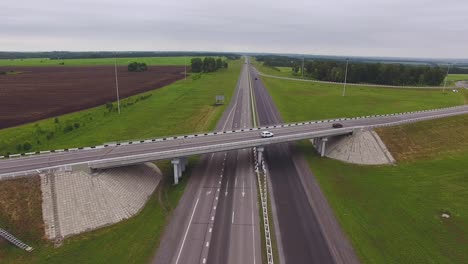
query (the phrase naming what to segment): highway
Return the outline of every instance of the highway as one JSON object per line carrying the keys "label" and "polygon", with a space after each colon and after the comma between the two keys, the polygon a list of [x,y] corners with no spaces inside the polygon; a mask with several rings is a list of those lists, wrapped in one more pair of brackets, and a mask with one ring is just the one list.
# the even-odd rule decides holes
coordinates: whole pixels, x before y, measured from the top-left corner
{"label": "highway", "polygon": [[[194,170],[190,177],[185,191],[163,236],[161,244],[152,263],[261,263],[260,237],[256,183],[253,165],[253,157],[251,149],[245,149],[204,155],[200,163]],[[247,64],[242,69],[233,100],[216,127],[218,131],[251,127],[252,123],[251,116],[250,91],[247,75]]]}
{"label": "highway", "polygon": [[[183,136],[160,139],[147,140],[142,143],[136,142],[129,144],[102,146],[87,149],[35,155],[0,159],[0,179],[11,177],[9,174],[21,176],[23,172],[35,174],[36,170],[40,170],[68,165],[87,164],[98,167],[126,165],[151,161],[194,155],[246,148],[284,142],[288,142],[310,138],[344,134],[349,133],[355,129],[378,126],[395,125],[406,122],[410,122],[444,117],[463,114],[468,114],[468,105],[428,111],[422,111],[404,114],[357,118],[350,118],[338,121],[343,124],[345,128],[334,129],[330,126],[333,121],[328,122],[316,121],[297,124],[286,124],[273,127],[264,127],[233,131],[226,126],[220,128],[223,132]],[[260,139],[260,131],[268,129],[276,135],[272,138]],[[266,119],[265,123],[272,122],[270,119]],[[234,117],[231,113],[229,120]]]}
{"label": "highway", "polygon": [[[359,263],[358,259],[333,215],[333,213],[309,169],[305,160],[298,158],[291,143],[283,143],[265,147],[266,162],[268,166],[270,185],[275,222],[276,236],[280,253],[281,263],[315,263],[319,264],[334,263]],[[256,105],[260,126],[282,124],[281,117],[272,100],[254,68],[251,68]]]}

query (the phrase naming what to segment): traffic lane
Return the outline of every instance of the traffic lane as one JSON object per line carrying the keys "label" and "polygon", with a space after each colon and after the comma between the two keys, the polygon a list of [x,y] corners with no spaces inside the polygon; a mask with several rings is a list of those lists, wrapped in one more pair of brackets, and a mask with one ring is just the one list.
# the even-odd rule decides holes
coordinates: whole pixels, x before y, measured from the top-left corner
{"label": "traffic lane", "polygon": [[236,171],[237,181],[234,185],[233,193],[234,197],[231,230],[231,241],[229,251],[228,263],[261,263],[261,244],[260,236],[257,197],[257,191],[255,183],[255,177],[253,165],[253,157],[251,150],[241,150],[240,157]]}
{"label": "traffic lane", "polygon": [[301,183],[297,172],[291,159],[291,155],[284,144],[267,147],[265,154],[268,166],[269,176],[273,190],[277,212],[278,224],[282,231],[281,236],[284,253],[287,263],[334,263],[326,241],[323,235],[318,221],[309,203],[303,187]]}
{"label": "traffic lane", "polygon": [[209,250],[207,258],[207,263],[227,263],[228,252],[229,244],[231,215],[233,198],[232,190],[234,182],[235,173],[233,169],[235,167],[237,156],[237,151],[230,151],[227,155],[225,173],[222,182],[221,189],[215,215],[213,230],[211,237]]}
{"label": "traffic lane", "polygon": [[184,234],[180,240],[173,258],[172,263],[180,264],[183,263],[199,263],[201,257],[201,253],[204,246],[205,235],[212,222],[213,210],[212,212],[213,205],[216,201],[218,185],[211,188],[204,187],[204,182],[210,178],[214,178],[222,169],[221,162],[224,158],[224,156],[221,152],[220,154],[213,154],[211,158],[206,163],[202,163],[205,168],[199,180],[201,180],[196,196],[190,198],[195,202],[191,207],[190,216],[187,223],[184,226]]}

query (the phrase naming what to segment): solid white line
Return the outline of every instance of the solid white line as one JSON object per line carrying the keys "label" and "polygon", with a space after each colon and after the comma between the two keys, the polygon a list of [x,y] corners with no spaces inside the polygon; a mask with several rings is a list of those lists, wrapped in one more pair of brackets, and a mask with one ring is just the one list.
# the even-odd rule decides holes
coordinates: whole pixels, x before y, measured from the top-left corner
{"label": "solid white line", "polygon": [[176,264],[178,264],[179,259],[187,237],[190,226],[193,219],[194,214],[197,207],[199,201],[199,197],[198,197],[195,204],[193,211],[191,215],[190,220],[185,233],[182,244],[180,249],[176,260]]}
{"label": "solid white line", "polygon": [[250,187],[251,193],[251,197],[252,215],[252,237],[253,253],[254,251],[253,258],[253,262],[254,264],[256,263],[255,250],[255,238],[254,221],[254,211],[255,213],[253,198],[253,191],[254,183],[252,181],[252,177],[250,177],[251,179],[251,189]]}
{"label": "solid white line", "polygon": [[245,181],[243,181],[243,188],[242,195],[244,198],[245,192]]}

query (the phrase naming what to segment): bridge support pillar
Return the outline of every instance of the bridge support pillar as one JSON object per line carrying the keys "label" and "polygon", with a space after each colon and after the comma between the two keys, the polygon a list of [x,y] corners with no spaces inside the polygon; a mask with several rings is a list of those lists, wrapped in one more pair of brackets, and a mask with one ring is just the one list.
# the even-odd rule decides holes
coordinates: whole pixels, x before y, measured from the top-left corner
{"label": "bridge support pillar", "polygon": [[326,142],[329,140],[326,138],[321,138],[321,144],[320,151],[321,157],[324,157],[325,156]]}
{"label": "bridge support pillar", "polygon": [[181,158],[180,157],[181,167],[181,172],[185,172],[186,168],[186,166],[188,163],[188,159],[185,157]]}
{"label": "bridge support pillar", "polygon": [[255,148],[257,149],[258,165],[261,166],[262,166],[263,162],[263,157],[264,147],[259,147]]}
{"label": "bridge support pillar", "polygon": [[179,178],[181,177],[182,173],[181,166],[181,162],[180,158],[176,158],[171,161],[172,165],[173,163],[174,169],[174,183],[175,185],[178,184]]}

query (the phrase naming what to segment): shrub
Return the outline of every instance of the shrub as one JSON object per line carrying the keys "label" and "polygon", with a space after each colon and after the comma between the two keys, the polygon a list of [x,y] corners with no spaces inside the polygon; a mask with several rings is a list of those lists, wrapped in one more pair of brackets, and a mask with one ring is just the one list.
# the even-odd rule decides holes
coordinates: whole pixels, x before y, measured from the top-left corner
{"label": "shrub", "polygon": [[46,135],[46,139],[48,140],[51,140],[54,136],[54,132],[50,132]]}
{"label": "shrub", "polygon": [[71,125],[67,125],[63,130],[64,133],[67,133],[72,131],[73,130],[73,126]]}
{"label": "shrub", "polygon": [[74,125],[73,125],[75,129],[78,129],[80,127],[80,123],[74,123]]}
{"label": "shrub", "polygon": [[59,120],[57,116],[55,119],[54,117],[54,123],[57,123],[55,124],[59,123]]}
{"label": "shrub", "polygon": [[25,142],[23,145],[23,150],[27,151],[31,149],[32,147],[32,146],[29,142]]}
{"label": "shrub", "polygon": [[128,71],[131,72],[140,72],[147,71],[148,67],[147,67],[146,63],[143,63],[133,62],[128,65]]}

